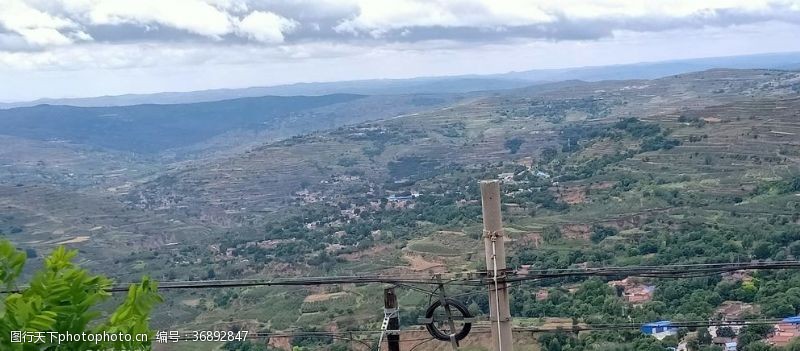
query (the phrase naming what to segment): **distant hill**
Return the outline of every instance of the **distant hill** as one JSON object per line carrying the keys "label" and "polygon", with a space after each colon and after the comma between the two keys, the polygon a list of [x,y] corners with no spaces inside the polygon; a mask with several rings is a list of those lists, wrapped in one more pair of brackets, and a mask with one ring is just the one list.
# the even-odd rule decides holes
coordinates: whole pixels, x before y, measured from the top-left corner
{"label": "distant hill", "polygon": [[44,104],[78,106],[82,107],[123,106],[142,104],[178,104],[224,100],[248,97],[275,96],[318,96],[332,94],[391,95],[461,93],[494,90],[511,89],[529,86],[536,83],[526,80],[519,80],[511,78],[489,78],[477,77],[440,77],[405,79],[385,79],[314,83],[303,83],[266,87],[256,87],[237,89],[217,89],[188,92],[169,92],[149,94],[131,94],[116,96],[107,96],[87,98],[57,99],[42,99],[30,102],[0,103],[0,109],[29,106]]}
{"label": "distant hill", "polygon": [[800,53],[776,53],[768,54],[692,59],[617,65],[558,69],[542,69],[491,75],[473,75],[434,77],[425,77],[406,79],[384,79],[329,82],[315,82],[273,86],[236,89],[217,89],[188,92],[169,92],[149,94],[134,94],[85,98],[61,99],[44,99],[28,102],[0,103],[0,108],[8,108],[46,104],[90,107],[105,106],[120,106],[157,103],[162,104],[191,103],[273,95],[278,96],[321,95],[341,93],[371,95],[461,93],[521,88],[541,83],[571,80],[594,81],[608,80],[651,79],[672,75],[718,68],[747,69],[754,68],[791,70],[800,68]]}
{"label": "distant hill", "polygon": [[[529,88],[488,94],[483,98],[408,116],[321,132],[251,148],[248,153],[199,162],[144,185],[130,199],[144,206],[159,204],[188,192],[192,193],[182,205],[207,209],[228,204],[250,208],[263,208],[279,205],[305,184],[318,184],[357,168],[362,181],[371,177],[378,184],[413,178],[426,179],[428,170],[447,164],[466,165],[505,161],[526,156],[539,160],[543,148],[552,147],[562,150],[567,137],[561,132],[572,127],[602,123],[611,124],[628,115],[657,120],[669,114],[669,128],[680,128],[682,133],[696,133],[695,138],[713,128],[702,129],[675,120],[690,107],[695,110],[757,99],[751,112],[757,115],[758,106],[774,106],[774,102],[759,101],[792,98],[790,105],[797,106],[797,92],[800,87],[800,74],[765,70],[726,70],[718,69],[651,80],[553,83]],[[751,118],[737,125],[732,134],[744,152],[753,139],[761,144],[759,148],[765,155],[776,152],[767,146],[780,136],[769,130],[794,132],[791,112],[785,112],[780,126],[763,126],[762,136],[757,139],[743,137],[746,129],[763,122]],[[606,145],[598,141],[599,154],[613,154],[621,145]],[[524,141],[517,153],[509,153],[506,141],[514,139]],[[237,170],[237,181],[233,185],[225,176],[233,169]],[[241,194],[256,194],[255,189],[271,189],[242,201]],[[717,115],[724,116],[736,111],[737,105],[731,105]]]}
{"label": "distant hill", "polygon": [[353,94],[333,94],[318,96],[274,96],[243,98],[219,101],[181,104],[155,104],[103,107],[82,107],[58,105],[42,105],[0,110],[0,135],[26,139],[33,141],[61,141],[86,147],[146,154],[157,154],[180,159],[203,153],[227,152],[250,144],[267,142],[325,129],[331,129],[350,124],[395,117],[450,105],[476,94],[425,94],[368,96]]}
{"label": "distant hill", "polygon": [[488,76],[493,78],[535,81],[552,81],[575,80],[592,81],[638,79],[653,79],[678,74],[702,71],[717,68],[740,69],[776,69],[791,70],[800,68],[800,53],[777,53],[769,54],[723,57],[693,59],[604,66],[543,70],[533,70]]}
{"label": "distant hill", "polygon": [[337,94],[314,97],[278,97],[274,96],[188,104],[157,105],[153,104],[118,107],[82,107],[43,105],[10,109],[0,111],[0,128],[2,134],[37,140],[59,140],[111,149],[146,153],[150,153],[197,143],[217,135],[236,129],[257,130],[275,128],[281,120],[305,110],[362,99],[365,95]]}

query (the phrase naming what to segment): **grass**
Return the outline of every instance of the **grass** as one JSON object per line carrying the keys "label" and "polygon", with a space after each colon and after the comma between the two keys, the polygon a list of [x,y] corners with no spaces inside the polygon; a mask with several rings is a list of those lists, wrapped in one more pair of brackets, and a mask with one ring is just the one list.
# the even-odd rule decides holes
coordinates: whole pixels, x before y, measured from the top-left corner
{"label": "grass", "polygon": [[416,252],[423,253],[446,256],[456,256],[460,255],[460,251],[451,247],[446,246],[443,244],[437,242],[425,241],[417,241],[409,244],[409,249]]}
{"label": "grass", "polygon": [[162,344],[154,343],[153,350],[156,351],[214,351],[220,350],[224,343],[212,342],[200,342],[184,341],[180,341],[176,343],[172,343]]}
{"label": "grass", "polygon": [[300,308],[302,313],[310,313],[331,311],[338,307],[355,305],[357,302],[357,297],[352,295],[346,294],[348,295],[334,296],[330,299],[322,301],[303,302]]}

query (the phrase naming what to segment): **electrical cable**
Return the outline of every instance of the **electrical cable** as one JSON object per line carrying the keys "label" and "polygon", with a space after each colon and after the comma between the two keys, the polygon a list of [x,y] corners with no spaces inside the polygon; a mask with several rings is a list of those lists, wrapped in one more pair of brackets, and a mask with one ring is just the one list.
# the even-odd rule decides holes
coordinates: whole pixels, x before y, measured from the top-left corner
{"label": "electrical cable", "polygon": [[[628,276],[658,278],[689,278],[745,270],[767,270],[796,269],[800,268],[800,261],[782,261],[739,263],[689,264],[654,266],[625,266],[615,267],[550,269],[531,271],[525,274],[511,272],[504,282],[534,281],[549,278],[582,277],[589,276],[621,277]],[[284,278],[264,279],[212,280],[188,281],[163,281],[159,283],[159,290],[172,290],[270,286],[300,286],[383,283],[407,286],[414,284],[423,285],[439,285],[439,281],[428,276],[416,275],[392,276],[380,275]],[[493,279],[484,279],[456,277],[463,274],[451,274],[452,278],[445,280],[444,284],[468,286],[483,286],[493,284]],[[110,292],[127,292],[131,283],[121,283],[104,290]],[[26,286],[0,291],[3,294],[23,292]],[[472,274],[485,275],[485,272],[468,272]]]}

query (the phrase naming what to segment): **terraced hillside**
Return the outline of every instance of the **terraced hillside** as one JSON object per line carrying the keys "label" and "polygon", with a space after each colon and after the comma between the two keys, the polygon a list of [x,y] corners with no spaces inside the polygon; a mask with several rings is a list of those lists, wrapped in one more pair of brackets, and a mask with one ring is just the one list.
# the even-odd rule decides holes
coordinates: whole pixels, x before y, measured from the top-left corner
{"label": "terraced hillside", "polygon": [[[560,83],[470,100],[433,111],[296,138],[255,148],[241,155],[188,166],[164,176],[137,189],[131,203],[140,207],[185,206],[203,211],[228,211],[232,212],[263,211],[280,205],[304,184],[316,184],[333,176],[354,170],[379,183],[397,178],[388,165],[404,158],[415,157],[439,164],[467,164],[506,161],[528,157],[538,158],[542,149],[564,143],[563,127],[571,125],[603,125],[628,117],[638,117],[673,129],[682,125],[673,122],[682,114],[693,120],[697,115],[715,116],[714,108],[733,112],[737,109],[736,102],[784,112],[789,115],[773,123],[786,123],[793,110],[788,106],[769,107],[770,103],[789,104],[792,100],[779,100],[795,95],[800,79],[796,73],[765,71],[729,71],[719,70],[646,81],[579,83]],[[748,128],[760,123],[758,117],[741,116],[736,124],[727,119],[722,127]],[[741,147],[750,148],[745,142],[763,143],[770,139],[743,139],[739,140],[722,140],[718,142],[743,143]],[[515,137],[522,142],[512,155],[504,144]],[[693,130],[676,130],[676,135],[693,132],[701,136],[703,129]],[[184,201],[176,200],[182,194],[192,194]],[[716,122],[712,119],[707,128],[713,131]],[[683,153],[684,148],[673,151]],[[689,134],[680,137],[688,140]]]}
{"label": "terraced hillside", "polygon": [[[229,252],[208,251],[217,263],[216,275],[258,277],[289,274],[424,273],[480,270],[480,225],[476,180],[499,177],[505,180],[504,209],[511,253],[509,264],[515,268],[720,261],[796,257],[798,206],[792,180],[797,179],[800,138],[796,137],[800,106],[797,73],[772,71],[725,71],[719,70],[646,81],[585,83],[569,82],[474,99],[434,111],[316,133],[258,147],[241,156],[188,166],[133,190],[130,205],[146,208],[158,207],[200,219],[203,223],[228,228],[227,236],[216,239]],[[620,316],[583,307],[581,289],[600,289],[596,282],[544,282],[527,285],[514,291],[514,314],[535,325],[541,317],[566,318],[573,313],[610,320],[647,319],[654,315],[678,319],[706,318],[724,301],[742,301],[728,295],[703,298],[708,302],[691,306],[688,295],[669,295],[672,283],[653,281],[657,304],[640,306]],[[341,296],[348,295],[347,313],[321,313],[300,300],[285,305],[279,320],[256,316],[263,328],[277,330],[311,324],[328,329],[377,326],[373,309],[380,291],[344,287]],[[400,298],[408,316],[403,325],[413,325],[426,300],[419,293],[407,292]],[[779,292],[766,292],[747,302],[761,304],[769,317],[780,315]],[[235,320],[237,314],[220,305],[196,313]],[[261,303],[239,297],[234,312],[255,308]],[[488,303],[478,295],[465,300],[480,314]],[[278,290],[245,288],[242,294],[273,294]],[[695,289],[701,293],[722,283],[714,279]],[[293,292],[315,300],[319,291],[302,289]],[[208,238],[192,250],[201,252],[215,240]],[[762,276],[780,285],[791,278]],[[608,296],[623,311],[624,299]],[[201,295],[210,300],[219,294],[210,292]],[[560,300],[547,300],[547,292]]]}
{"label": "terraced hillside", "polygon": [[[612,265],[722,262],[800,258],[800,129],[800,72],[756,70],[714,70],[650,80],[595,82],[565,82],[429,103],[429,109],[265,143],[235,154],[184,162],[154,176],[111,190],[86,189],[67,199],[52,188],[4,185],[2,199],[30,198],[30,204],[7,201],[2,205],[16,213],[0,230],[26,236],[26,245],[40,250],[59,242],[87,251],[108,247],[111,252],[128,251],[122,259],[95,256],[105,272],[146,272],[161,280],[234,278],[377,273],[396,274],[476,271],[481,269],[478,179],[501,178],[510,267],[521,270]],[[707,320],[733,302],[761,312],[756,317],[783,317],[800,311],[797,273],[745,272],[741,275],[668,281],[546,280],[516,286],[511,296],[517,324],[528,325],[645,321],[658,319]],[[250,288],[167,293],[167,306],[154,317],[157,326],[191,329],[209,325],[221,328],[259,330],[322,329],[326,330],[371,329],[380,327],[381,287],[356,285],[332,288]],[[557,336],[572,345],[651,343],[637,334],[590,334],[575,338]],[[412,327],[429,300],[417,291],[404,290],[400,298],[404,327]],[[453,287],[477,315],[485,314],[488,304],[485,295]],[[291,344],[323,349],[343,346],[332,340],[273,340],[275,348]],[[79,205],[112,215],[82,218],[76,212]],[[631,291],[641,288],[651,292],[643,302],[630,300]],[[78,234],[81,228],[99,228],[97,237]],[[68,232],[50,235],[57,226],[70,228]],[[35,205],[51,196],[53,207]],[[477,334],[469,345],[485,346]]]}

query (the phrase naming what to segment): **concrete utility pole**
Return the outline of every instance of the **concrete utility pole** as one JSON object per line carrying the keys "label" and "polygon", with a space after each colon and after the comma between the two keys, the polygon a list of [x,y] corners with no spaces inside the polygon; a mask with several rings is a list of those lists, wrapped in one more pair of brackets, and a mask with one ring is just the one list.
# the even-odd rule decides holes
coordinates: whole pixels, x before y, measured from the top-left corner
{"label": "concrete utility pole", "polygon": [[[399,319],[397,305],[398,307],[397,298],[394,288],[386,288],[384,291],[384,296],[385,314],[389,316],[388,322],[386,330],[389,331],[399,331]],[[400,351],[400,337],[399,333],[393,332],[389,332],[387,335],[387,339],[388,351]]]}
{"label": "concrete utility pole", "polygon": [[489,287],[489,296],[491,331],[495,351],[513,351],[512,334],[512,327],[509,302],[509,296],[505,280],[506,276],[506,258],[504,244],[504,234],[502,226],[500,182],[496,180],[480,182],[481,191],[484,228],[484,240],[487,272],[494,282]]}

